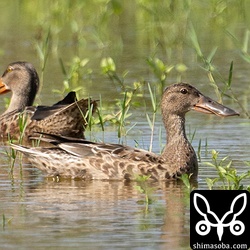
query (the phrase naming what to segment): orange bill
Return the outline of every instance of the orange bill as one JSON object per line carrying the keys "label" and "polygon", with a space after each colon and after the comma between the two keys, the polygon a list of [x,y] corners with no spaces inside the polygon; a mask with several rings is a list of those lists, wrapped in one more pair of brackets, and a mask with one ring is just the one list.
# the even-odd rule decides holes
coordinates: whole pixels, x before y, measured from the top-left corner
{"label": "orange bill", "polygon": [[11,91],[5,87],[7,86],[2,82],[2,81],[0,78],[0,94],[1,94]]}

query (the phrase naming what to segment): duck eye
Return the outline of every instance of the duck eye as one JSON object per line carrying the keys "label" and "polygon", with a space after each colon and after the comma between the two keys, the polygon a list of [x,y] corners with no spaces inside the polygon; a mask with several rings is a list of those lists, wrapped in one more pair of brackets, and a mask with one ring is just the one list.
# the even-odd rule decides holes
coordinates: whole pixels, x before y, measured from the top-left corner
{"label": "duck eye", "polygon": [[13,69],[12,67],[8,67],[4,72],[2,76],[3,77],[8,73],[14,70]]}
{"label": "duck eye", "polygon": [[8,67],[6,71],[9,72],[13,71],[13,68],[12,67]]}
{"label": "duck eye", "polygon": [[187,89],[184,88],[179,91],[183,94],[187,94],[188,90],[187,92]]}

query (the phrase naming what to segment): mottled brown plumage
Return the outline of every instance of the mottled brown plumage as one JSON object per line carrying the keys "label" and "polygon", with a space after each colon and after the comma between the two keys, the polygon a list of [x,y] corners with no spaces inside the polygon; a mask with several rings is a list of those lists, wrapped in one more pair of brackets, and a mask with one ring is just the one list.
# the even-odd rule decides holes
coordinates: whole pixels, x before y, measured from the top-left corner
{"label": "mottled brown plumage", "polygon": [[187,138],[185,132],[185,115],[188,111],[193,110],[199,111],[204,113],[215,114],[219,116],[233,116],[239,114],[224,106],[201,94],[197,89],[186,83],[170,85],[163,93],[161,105],[163,121],[167,135],[165,148],[162,154],[158,155],[147,151],[117,144],[109,144],[89,142],[85,140],[58,136],[54,135],[48,135],[41,140],[49,142],[55,147],[45,148],[30,148],[14,145],[11,146],[25,154],[33,165],[45,172],[50,176],[56,176],[70,178],[95,179],[133,180],[139,175],[150,175],[152,179],[159,180],[163,180],[175,178],[184,173],[192,174],[197,177],[198,169],[198,165],[195,152]]}
{"label": "mottled brown plumage", "polygon": [[9,107],[0,117],[0,139],[5,139],[9,136],[12,138],[20,138],[20,122],[27,125],[26,126],[24,137],[28,138],[38,132],[43,132],[67,136],[71,136],[80,138],[84,138],[84,130],[87,123],[87,117],[84,118],[92,104],[92,112],[94,112],[96,108],[96,101],[92,101],[88,99],[77,100],[74,92],[70,92],[63,100],[51,106],[43,106],[33,107],[32,105],[39,87],[39,78],[37,73],[32,64],[25,62],[15,62],[8,65],[0,80],[0,94],[1,94],[11,91],[12,95]]}

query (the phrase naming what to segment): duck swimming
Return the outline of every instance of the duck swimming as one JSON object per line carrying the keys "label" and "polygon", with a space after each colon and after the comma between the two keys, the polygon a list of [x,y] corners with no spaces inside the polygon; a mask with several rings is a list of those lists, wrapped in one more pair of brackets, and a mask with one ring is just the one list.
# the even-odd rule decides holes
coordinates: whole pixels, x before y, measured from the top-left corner
{"label": "duck swimming", "polygon": [[86,140],[53,135],[48,135],[41,139],[55,145],[51,147],[25,147],[16,145],[12,145],[13,148],[25,154],[32,165],[45,172],[48,176],[68,178],[94,179],[109,180],[133,180],[139,175],[148,175],[155,180],[163,180],[176,178],[184,173],[191,174],[196,177],[198,173],[198,166],[196,154],[191,144],[188,140],[185,131],[185,115],[188,111],[193,110],[209,114],[214,114],[222,117],[239,115],[237,112],[205,96],[194,87],[186,83],[174,84],[166,88],[163,94],[161,104],[163,122],[166,130],[166,145],[161,155],[156,154],[148,151],[117,144],[108,144],[92,142]]}
{"label": "duck swimming", "polygon": [[20,121],[26,120],[25,138],[27,138],[37,132],[43,132],[66,136],[71,136],[80,138],[84,138],[84,128],[87,124],[87,117],[83,117],[88,113],[91,106],[94,113],[97,105],[96,101],[92,101],[88,99],[83,99],[77,102],[75,92],[71,92],[62,100],[52,106],[32,106],[39,87],[39,77],[34,67],[31,63],[18,61],[20,62],[10,63],[0,79],[0,95],[11,91],[12,95],[9,107],[0,117],[0,139],[7,139],[9,135],[12,138],[20,138]]}

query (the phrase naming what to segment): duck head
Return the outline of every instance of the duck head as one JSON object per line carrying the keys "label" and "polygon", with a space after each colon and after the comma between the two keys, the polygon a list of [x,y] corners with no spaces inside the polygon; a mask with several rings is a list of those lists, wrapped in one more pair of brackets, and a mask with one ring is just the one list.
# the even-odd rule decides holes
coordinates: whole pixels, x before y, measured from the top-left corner
{"label": "duck head", "polygon": [[224,117],[229,116],[235,116],[240,114],[233,110],[219,103],[204,95],[192,86],[186,83],[180,83],[178,84],[174,84],[166,88],[163,94],[162,103],[162,109],[163,117],[171,114],[185,117],[185,115],[188,111],[193,110],[204,113],[209,114],[213,114]]}
{"label": "duck head", "polygon": [[39,78],[37,73],[33,65],[27,62],[15,62],[10,64],[9,64],[7,68],[0,79],[0,94],[6,93],[10,91],[12,92],[12,96],[10,106],[8,111],[12,111],[14,109],[19,109],[28,106],[32,105],[39,87]]}

